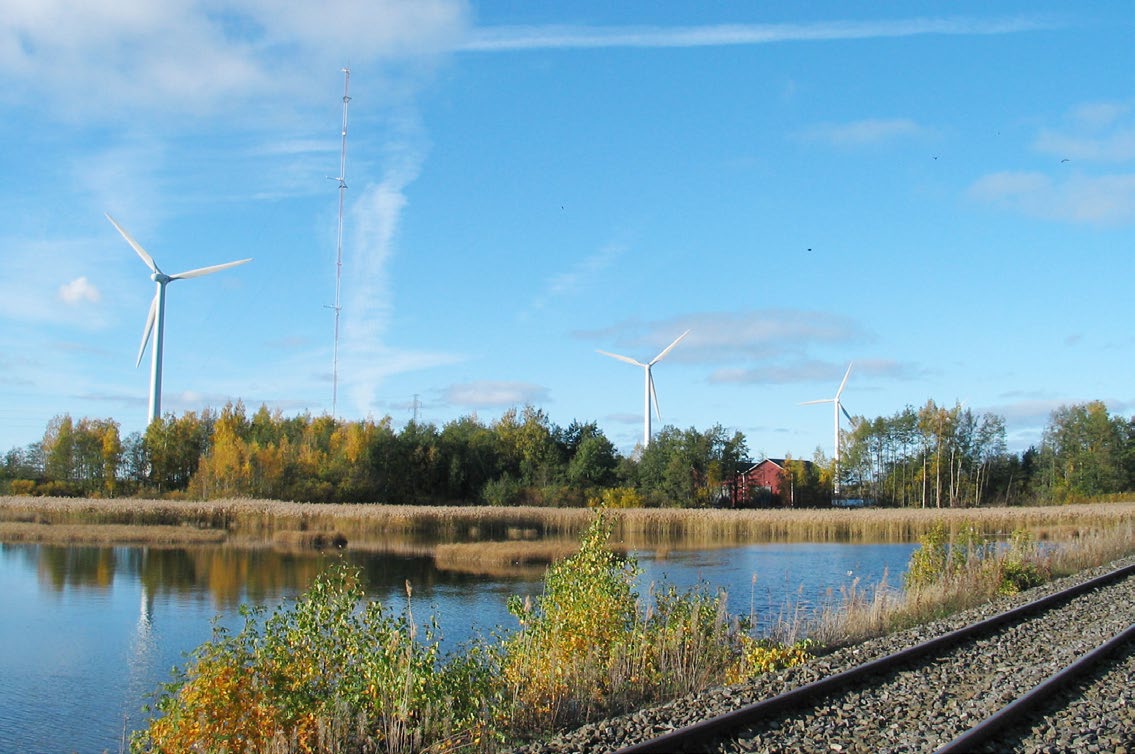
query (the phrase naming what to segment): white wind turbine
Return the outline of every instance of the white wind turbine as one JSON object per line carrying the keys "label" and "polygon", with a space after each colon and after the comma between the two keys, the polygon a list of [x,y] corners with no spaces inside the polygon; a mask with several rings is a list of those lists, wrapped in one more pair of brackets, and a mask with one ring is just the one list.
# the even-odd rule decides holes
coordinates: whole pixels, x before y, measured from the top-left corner
{"label": "white wind turbine", "polygon": [[822,399],[803,402],[799,405],[810,405],[833,402],[834,414],[834,457],[835,471],[833,483],[833,489],[837,496],[839,492],[840,435],[840,416],[841,412],[847,417],[849,421],[853,421],[852,417],[841,404],[840,397],[848,380],[852,367],[850,362],[847,370],[834,398]]}
{"label": "white wind turbine", "polygon": [[155,281],[157,288],[149,310],[137,359],[136,367],[140,362],[151,334],[156,329],[152,354],[152,364],[148,424],[160,416],[163,343],[166,285],[171,281],[202,276],[252,261],[250,258],[169,275],[162,272],[153,259],[110,215],[106,214],[107,218],[136,252],[151,271],[151,279]]}
{"label": "white wind turbine", "polygon": [[651,426],[650,409],[652,400],[655,411],[661,421],[661,416],[651,370],[652,366],[661,360],[683,339],[689,334],[690,329],[683,333],[653,359],[645,364],[629,357],[600,350],[596,350],[598,353],[644,368],[645,375],[644,400],[644,427],[643,446],[644,450],[649,444],[651,435]]}

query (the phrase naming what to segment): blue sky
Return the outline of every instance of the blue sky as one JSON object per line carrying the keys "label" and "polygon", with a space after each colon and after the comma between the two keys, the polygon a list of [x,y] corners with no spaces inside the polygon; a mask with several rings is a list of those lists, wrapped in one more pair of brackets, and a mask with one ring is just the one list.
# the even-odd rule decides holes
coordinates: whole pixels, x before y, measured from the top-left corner
{"label": "blue sky", "polygon": [[144,265],[103,216],[111,213],[170,273],[253,256],[253,263],[168,286],[163,410],[179,413],[236,400],[292,412],[331,412],[337,206],[344,65],[351,69],[337,414],[346,419],[389,416],[399,428],[414,415],[439,425],[470,413],[490,422],[510,407],[533,403],[558,424],[595,420],[623,452],[642,435],[642,371],[596,353],[597,348],[647,361],[687,328],[693,332],[654,369],[663,425],[741,430],[754,456],[831,454],[831,409],[798,403],[833,395],[850,361],[856,364],[842,398],[851,414],[886,416],[930,399],[1003,415],[1014,451],[1036,442],[1053,407],[1099,398],[1117,415],[1135,414],[1135,344],[1130,303],[1135,286],[1135,12],[1130,2],[878,3],[497,2],[324,0],[318,3],[0,0],[0,220],[0,451],[37,440],[54,414],[114,418],[126,433],[144,428],[150,370],[134,365],[153,287]]}

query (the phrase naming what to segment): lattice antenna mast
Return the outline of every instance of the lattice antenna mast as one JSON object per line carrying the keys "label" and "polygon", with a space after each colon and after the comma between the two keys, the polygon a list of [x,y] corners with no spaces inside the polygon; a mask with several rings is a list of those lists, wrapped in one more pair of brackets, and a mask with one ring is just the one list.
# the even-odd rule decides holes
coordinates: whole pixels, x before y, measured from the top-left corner
{"label": "lattice antenna mast", "polygon": [[335,299],[331,307],[334,312],[333,384],[332,416],[337,416],[338,347],[339,343],[341,304],[341,277],[343,261],[342,249],[344,220],[343,222],[346,182],[346,161],[348,122],[349,88],[350,68],[342,68],[345,77],[343,101],[341,141],[341,157],[338,178],[338,212]]}

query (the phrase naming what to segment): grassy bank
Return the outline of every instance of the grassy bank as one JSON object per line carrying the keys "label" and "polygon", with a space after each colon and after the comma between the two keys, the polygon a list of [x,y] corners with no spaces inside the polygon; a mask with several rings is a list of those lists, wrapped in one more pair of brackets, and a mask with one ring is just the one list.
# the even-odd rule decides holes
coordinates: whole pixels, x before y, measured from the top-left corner
{"label": "grassy bank", "polygon": [[[179,502],[139,499],[102,500],[62,498],[0,497],[0,521],[43,526],[42,541],[51,541],[47,528],[62,525],[113,525],[139,528],[131,537],[143,537],[147,527],[176,526],[223,532],[226,541],[237,543],[269,543],[283,532],[307,532],[333,536],[340,533],[350,547],[380,548],[394,538],[401,542],[452,543],[579,538],[591,520],[591,512],[584,509],[519,507],[483,507],[376,505],[326,505],[238,499],[212,502]],[[704,548],[763,542],[913,542],[939,524],[952,534],[971,527],[985,536],[1003,536],[1024,528],[1041,540],[1061,541],[1084,536],[1135,517],[1135,501],[1044,507],[960,509],[817,509],[775,510],[630,509],[610,511],[613,542],[629,548],[672,547]]]}
{"label": "grassy bank", "polygon": [[1109,526],[1087,531],[1054,547],[1051,542],[1040,542],[1024,528],[1014,532],[1009,542],[988,543],[975,530],[947,533],[944,528],[934,529],[921,536],[919,549],[914,554],[902,584],[883,583],[861,587],[857,584],[839,594],[830,594],[828,604],[817,615],[796,625],[784,635],[806,634],[822,646],[833,647],[848,645],[948,616],[1045,582],[1095,568],[1135,554],[1135,519],[1128,517]]}
{"label": "grassy bank", "polygon": [[[807,661],[813,653],[937,618],[1005,594],[1135,553],[1135,522],[1129,515],[1102,519],[1105,523],[1055,547],[1018,527],[1007,541],[991,541],[974,526],[952,529],[941,519],[924,534],[908,568],[907,588],[901,593],[883,584],[841,595],[826,612],[802,621],[791,615],[772,637],[753,635],[751,622],[726,612],[726,595],[701,588],[683,592],[664,587],[645,598],[635,591],[636,565],[610,552],[614,521],[593,517],[574,553],[547,569],[542,594],[533,600],[510,599],[509,608],[520,622],[517,631],[474,642],[451,655],[442,655],[433,636],[420,636],[409,605],[401,616],[389,614],[378,602],[365,603],[355,572],[333,570],[320,576],[305,596],[265,620],[250,612],[245,628],[235,635],[222,632],[198,650],[158,701],[161,715],[134,739],[134,752],[203,750],[268,752],[333,751],[473,751],[496,754],[527,740],[639,707]],[[468,544],[453,547],[509,559],[531,543],[518,541],[487,547]]]}

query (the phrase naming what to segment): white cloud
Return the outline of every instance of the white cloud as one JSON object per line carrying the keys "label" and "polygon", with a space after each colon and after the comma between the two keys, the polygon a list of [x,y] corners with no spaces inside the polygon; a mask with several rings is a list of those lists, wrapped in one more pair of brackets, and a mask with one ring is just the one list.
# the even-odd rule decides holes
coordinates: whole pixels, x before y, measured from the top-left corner
{"label": "white cloud", "polygon": [[1061,128],[1046,128],[1040,132],[1032,145],[1036,151],[1073,162],[1087,161],[1109,163],[1119,163],[1135,159],[1135,121],[1132,117],[1133,111],[1129,105],[1117,103],[1092,103],[1077,107],[1065,118],[1066,122]]}
{"label": "white cloud", "polygon": [[424,138],[412,113],[406,111],[393,127],[394,135],[386,148],[386,164],[382,182],[364,188],[358,200],[352,204],[348,223],[352,231],[346,243],[345,274],[342,283],[342,343],[339,354],[339,392],[350,396],[358,413],[366,416],[377,408],[378,393],[384,379],[395,374],[453,364],[463,360],[462,356],[450,353],[401,350],[386,343],[389,318],[397,295],[390,286],[388,263],[395,250],[398,227],[403,213],[408,205],[407,188],[418,177],[427,150]]}
{"label": "white cloud", "polygon": [[1087,128],[1103,128],[1111,125],[1120,120],[1124,117],[1131,114],[1132,110],[1131,105],[1115,102],[1100,102],[1080,105],[1073,109],[1070,116],[1073,122]]}
{"label": "white cloud", "polygon": [[1053,28],[1059,23],[1051,19],[1035,16],[995,19],[959,18],[929,18],[892,21],[832,22],[809,24],[737,24],[671,28],[643,27],[514,26],[476,29],[459,48],[471,52],[489,52],[548,49],[635,47],[650,48],[722,46],[767,44],[780,42],[903,37],[931,34],[952,35],[1009,34]]}
{"label": "white cloud", "polygon": [[[110,309],[115,308],[115,301],[109,300],[101,307],[78,306],[85,301],[93,304],[97,299],[88,298],[99,292],[92,280],[97,280],[101,286],[107,287],[107,274],[90,272],[94,263],[102,260],[102,252],[96,245],[83,241],[66,241],[8,237],[0,239],[0,248],[4,248],[4,275],[0,275],[0,322],[43,323],[67,324],[85,329],[98,329],[106,325]],[[70,304],[62,307],[59,302]]]}
{"label": "white cloud", "polygon": [[243,5],[248,18],[263,29],[264,36],[271,42],[284,45],[294,44],[297,39],[305,46],[350,49],[367,58],[414,56],[448,51],[457,43],[469,20],[466,3],[449,0],[326,0],[322,2],[298,2],[282,3],[277,0],[245,0]]}
{"label": "white cloud", "polygon": [[1135,222],[1135,174],[1096,176],[1075,175],[1057,182],[1044,173],[1005,171],[984,176],[970,186],[968,193],[972,199],[1000,208],[1043,219],[1097,225],[1123,225]]}
{"label": "white cloud", "polygon": [[85,276],[81,276],[59,287],[58,297],[66,304],[73,305],[84,303],[98,303],[102,297],[98,288],[94,285]]}
{"label": "white cloud", "polygon": [[672,319],[650,322],[626,321],[598,331],[578,332],[576,336],[597,342],[605,350],[612,350],[639,359],[649,359],[685,330],[690,328],[691,334],[667,356],[667,360],[689,363],[717,363],[782,358],[790,354],[800,354],[817,345],[844,344],[863,340],[868,336],[854,320],[832,313],[787,309],[768,309],[737,312],[695,313]]}
{"label": "white cloud", "polygon": [[80,4],[63,0],[0,0],[0,72],[5,78],[7,97],[25,98],[50,89],[54,107],[81,119],[96,113],[110,117],[132,111],[136,106],[176,113],[209,113],[244,98],[284,92],[300,93],[316,74],[337,63],[419,58],[454,48],[468,24],[467,4],[458,0],[327,0],[321,3],[233,0],[220,5],[210,0],[89,0]]}
{"label": "white cloud", "polygon": [[450,386],[445,392],[444,398],[450,404],[476,408],[495,408],[544,403],[548,400],[547,388],[529,383],[501,381],[479,381],[475,382]]}
{"label": "white cloud", "polygon": [[[788,384],[835,381],[840,379],[847,368],[847,363],[802,359],[759,366],[749,369],[735,368],[719,369],[712,373],[709,379],[711,383],[773,384]],[[853,362],[853,374],[859,376],[869,376],[900,380],[913,380],[925,375],[926,370],[917,365],[884,359],[858,359]]]}
{"label": "white cloud", "polygon": [[532,302],[533,309],[541,309],[548,304],[549,300],[573,295],[589,286],[626,251],[626,246],[620,243],[609,243],[577,263],[570,270],[555,275],[547,282],[544,292]]}
{"label": "white cloud", "polygon": [[822,142],[837,147],[854,147],[872,145],[921,134],[925,130],[912,120],[899,118],[900,119],[867,119],[841,124],[821,124],[809,129],[801,134],[801,138],[810,141]]}

